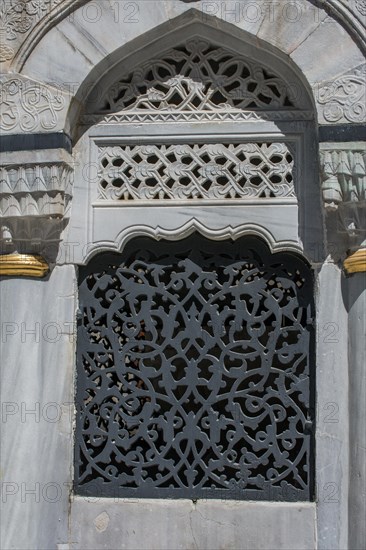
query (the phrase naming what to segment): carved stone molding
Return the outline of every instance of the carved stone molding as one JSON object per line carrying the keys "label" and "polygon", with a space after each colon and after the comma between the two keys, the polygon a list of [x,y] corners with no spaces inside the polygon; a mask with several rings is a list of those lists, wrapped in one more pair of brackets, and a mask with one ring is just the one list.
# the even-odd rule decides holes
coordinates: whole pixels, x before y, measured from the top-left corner
{"label": "carved stone molding", "polygon": [[19,252],[34,253],[44,252],[48,246],[57,246],[62,230],[67,223],[71,204],[73,177],[72,158],[65,150],[43,150],[41,151],[4,153],[2,163],[0,167],[0,215],[1,225],[0,244],[2,253],[15,251]]}
{"label": "carved stone molding", "polygon": [[358,45],[363,52],[366,52],[365,28],[366,0],[308,0],[308,1],[325,10],[330,16],[341,24]]}
{"label": "carved stone molding", "polygon": [[148,225],[137,224],[126,228],[121,231],[114,242],[110,241],[90,243],[85,247],[85,254],[82,263],[87,264],[93,256],[101,252],[121,252],[130,240],[137,237],[150,237],[158,241],[163,239],[170,240],[178,240],[183,239],[196,232],[210,239],[219,241],[230,239],[236,240],[245,235],[254,235],[259,237],[265,241],[272,253],[285,251],[303,254],[303,250],[301,246],[290,240],[277,241],[269,230],[260,225],[248,222],[237,226],[228,225],[219,229],[210,227],[193,217],[186,223],[173,229],[169,229],[159,226],[152,227]]}
{"label": "carved stone molding", "polygon": [[334,80],[321,83],[314,89],[314,93],[318,106],[320,123],[362,123],[366,121],[366,64],[365,64],[346,74],[340,76]]}

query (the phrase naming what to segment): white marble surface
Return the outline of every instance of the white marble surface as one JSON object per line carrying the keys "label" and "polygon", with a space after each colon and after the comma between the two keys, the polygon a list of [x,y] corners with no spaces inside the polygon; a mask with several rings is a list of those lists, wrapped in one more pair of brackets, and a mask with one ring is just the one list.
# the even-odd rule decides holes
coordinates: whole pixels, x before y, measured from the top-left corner
{"label": "white marble surface", "polygon": [[101,2],[97,7],[83,6],[61,21],[45,35],[25,62],[22,73],[36,80],[57,85],[74,95],[93,70],[95,79],[105,72],[119,49],[125,55],[139,50],[148,39],[153,40],[171,31],[177,31],[191,20],[226,30],[231,35],[242,34],[243,38],[274,52],[277,56],[294,62],[304,77],[313,87],[313,93],[316,101],[317,88],[320,82],[334,79],[344,72],[358,66],[363,60],[363,55],[347,31],[336,21],[304,0],[297,2],[298,13],[293,13],[289,7],[287,12],[276,2],[266,2],[265,11],[262,6],[257,14],[246,12],[245,2],[236,2],[233,13],[227,3],[187,3],[175,1],[171,2],[135,0],[129,10],[117,3]]}
{"label": "white marble surface", "polygon": [[278,2],[274,0],[265,4],[265,8],[266,16],[263,21],[257,34],[258,37],[271,43],[285,53],[290,54],[295,50],[308,38],[327,16],[326,12],[308,1],[309,0],[302,0],[294,2]]}
{"label": "white marble surface", "polygon": [[316,431],[316,468],[318,543],[318,550],[343,550],[348,548],[348,501],[349,435],[348,416],[349,406],[348,337],[347,312],[342,288],[346,283],[344,276],[338,267],[331,263],[325,263],[319,273],[317,284],[317,340],[316,373],[317,416]]}
{"label": "white marble surface", "polygon": [[70,266],[56,267],[48,281],[13,278],[0,280],[1,322],[1,476],[2,488],[0,545],[2,549],[49,550],[68,540],[68,515],[69,495],[72,471],[72,433],[74,348],[72,329],[75,313],[75,283],[74,268]]}
{"label": "white marble surface", "polygon": [[328,17],[328,18],[321,22],[319,26],[291,53],[291,57],[296,64],[300,67],[307,79],[312,85],[325,80],[331,80],[335,78],[346,71],[358,66],[364,62],[364,56],[347,32],[335,20]]}
{"label": "white marble surface", "polygon": [[316,544],[315,525],[315,505],[310,503],[260,503],[216,500],[200,501],[196,504],[188,500],[171,501],[167,500],[133,500],[97,499],[93,502],[78,496],[73,502],[71,508],[71,532],[70,549],[75,550],[93,549],[164,550],[210,549],[215,550],[231,549],[240,550],[313,550]]}
{"label": "white marble surface", "polygon": [[359,273],[352,276],[349,282],[347,301],[349,313],[349,331],[350,339],[349,344],[350,414],[351,418],[350,429],[350,477],[349,508],[349,522],[351,526],[348,543],[350,548],[357,550],[363,550],[366,546],[366,436],[364,411],[366,410],[366,345],[366,273]]}

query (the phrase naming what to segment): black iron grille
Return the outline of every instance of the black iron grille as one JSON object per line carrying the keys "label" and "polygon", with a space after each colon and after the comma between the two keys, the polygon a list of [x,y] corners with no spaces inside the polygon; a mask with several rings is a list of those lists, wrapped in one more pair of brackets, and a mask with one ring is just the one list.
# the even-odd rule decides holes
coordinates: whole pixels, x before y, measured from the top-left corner
{"label": "black iron grille", "polygon": [[214,242],[196,235],[178,242],[157,242],[147,239],[137,239],[129,243],[122,255],[101,255],[80,271],[80,297],[77,354],[77,417],[75,482],[77,494],[98,496],[168,498],[215,498],[271,500],[306,500],[312,498],[314,339],[313,285],[311,272],[303,260],[291,253],[271,255],[265,244],[257,238],[243,238],[237,241]]}

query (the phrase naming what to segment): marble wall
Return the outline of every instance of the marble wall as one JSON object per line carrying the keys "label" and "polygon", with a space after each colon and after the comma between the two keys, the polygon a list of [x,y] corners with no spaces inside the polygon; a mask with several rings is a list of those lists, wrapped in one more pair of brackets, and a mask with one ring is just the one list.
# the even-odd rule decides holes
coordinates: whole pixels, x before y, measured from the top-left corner
{"label": "marble wall", "polygon": [[[5,549],[164,548],[204,548],[358,550],[366,548],[364,402],[365,260],[355,261],[357,274],[344,271],[343,262],[349,253],[365,249],[366,156],[362,125],[365,121],[365,0],[304,0],[277,2],[160,0],[123,2],[75,0],[10,1],[0,4],[0,140],[2,155],[0,166],[1,434],[1,548]],[[314,269],[317,322],[316,371],[316,501],[309,503],[240,502],[212,500],[208,502],[98,499],[77,497],[72,492],[77,268],[100,250],[119,250],[135,235],[177,239],[196,230],[216,240],[248,233],[259,235],[275,250],[291,250],[305,255]],[[98,200],[97,151],[99,144],[139,142],[169,139],[210,141],[216,134],[223,140],[287,140],[297,149],[296,196],[286,199],[228,205],[226,200],[194,205],[184,201],[167,204],[124,205]],[[100,124],[100,113],[88,109],[94,97],[105,98],[115,79],[186,37],[213,41],[277,71],[291,87],[299,106],[295,109],[263,109],[260,115],[249,110],[238,125],[230,108],[217,121],[202,116],[177,123],[168,111],[156,124],[136,118],[122,124],[114,116]],[[43,256],[50,272],[42,279],[21,276],[22,254]]]}

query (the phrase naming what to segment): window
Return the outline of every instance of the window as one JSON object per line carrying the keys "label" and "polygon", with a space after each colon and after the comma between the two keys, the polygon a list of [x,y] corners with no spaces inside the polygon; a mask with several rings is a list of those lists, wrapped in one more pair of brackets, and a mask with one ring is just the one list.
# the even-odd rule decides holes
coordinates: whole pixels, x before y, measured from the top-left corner
{"label": "window", "polygon": [[121,255],[99,255],[80,271],[80,283],[77,364],[77,432],[75,477],[76,491],[83,495],[164,498],[216,498],[262,500],[309,500],[313,493],[314,330],[313,282],[311,270],[299,256],[289,253],[271,254],[264,242],[254,237],[218,242],[194,234],[184,240],[155,242],[146,238],[131,240]]}

